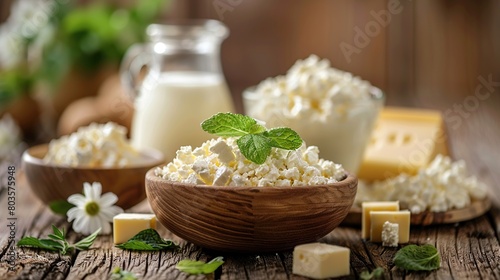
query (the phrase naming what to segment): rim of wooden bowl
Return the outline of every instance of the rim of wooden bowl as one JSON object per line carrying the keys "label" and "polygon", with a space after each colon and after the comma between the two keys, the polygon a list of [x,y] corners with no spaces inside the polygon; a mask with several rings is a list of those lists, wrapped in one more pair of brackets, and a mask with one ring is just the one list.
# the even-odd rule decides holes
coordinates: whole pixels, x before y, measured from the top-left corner
{"label": "rim of wooden bowl", "polygon": [[23,162],[35,165],[56,168],[61,169],[84,170],[124,170],[137,169],[157,166],[165,163],[165,158],[163,154],[159,151],[152,148],[148,148],[142,149],[138,151],[142,159],[140,163],[136,164],[132,164],[127,166],[121,167],[83,167],[77,166],[75,167],[44,162],[43,158],[48,151],[49,144],[45,143],[30,147],[23,152],[22,159]]}

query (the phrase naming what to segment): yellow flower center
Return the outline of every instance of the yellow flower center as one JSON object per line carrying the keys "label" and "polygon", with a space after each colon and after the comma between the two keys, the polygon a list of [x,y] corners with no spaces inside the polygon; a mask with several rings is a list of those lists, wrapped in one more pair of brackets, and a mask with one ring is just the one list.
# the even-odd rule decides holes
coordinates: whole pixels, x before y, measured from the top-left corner
{"label": "yellow flower center", "polygon": [[93,216],[97,215],[98,214],[100,209],[99,205],[96,202],[92,201],[90,202],[88,202],[85,206],[85,210],[88,215]]}

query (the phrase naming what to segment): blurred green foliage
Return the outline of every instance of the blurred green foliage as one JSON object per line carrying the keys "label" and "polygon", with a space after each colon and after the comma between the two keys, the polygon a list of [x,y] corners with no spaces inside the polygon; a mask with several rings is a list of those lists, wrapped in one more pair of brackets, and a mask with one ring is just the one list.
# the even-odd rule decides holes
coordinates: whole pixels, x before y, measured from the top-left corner
{"label": "blurred green foliage", "polygon": [[[133,44],[145,41],[145,30],[148,25],[153,22],[159,14],[166,6],[168,0],[136,0],[131,7],[120,7],[97,0],[93,2],[82,6],[74,5],[73,1],[53,1],[54,5],[50,19],[46,27],[53,29],[50,40],[44,45],[37,63],[33,63],[27,57],[23,64],[13,69],[0,69],[0,105],[17,95],[28,93],[34,84],[38,82],[47,82],[55,87],[72,67],[92,74],[104,65],[118,65],[128,48]],[[26,38],[25,43],[28,50],[36,38]]]}

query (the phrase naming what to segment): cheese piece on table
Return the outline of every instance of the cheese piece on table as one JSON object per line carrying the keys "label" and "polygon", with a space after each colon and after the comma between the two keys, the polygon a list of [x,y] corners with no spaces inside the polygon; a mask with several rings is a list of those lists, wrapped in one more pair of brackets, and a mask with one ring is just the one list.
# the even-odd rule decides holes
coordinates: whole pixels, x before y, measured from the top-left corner
{"label": "cheese piece on table", "polygon": [[381,112],[370,143],[366,148],[363,161],[357,175],[361,179],[369,181],[380,180],[396,176],[402,173],[406,173],[412,175],[416,174],[419,168],[427,166],[438,154],[448,155],[447,141],[445,128],[443,119],[439,111],[390,107],[386,107]]}
{"label": "cheese piece on table", "polygon": [[345,247],[320,243],[310,243],[308,244],[299,245],[294,248],[293,255],[293,273],[311,278],[320,279],[350,275],[350,249]]}
{"label": "cheese piece on table", "polygon": [[398,236],[398,243],[408,243],[410,234],[410,210],[403,210],[401,211],[371,211],[370,214],[371,225],[370,232],[370,240],[373,242],[382,242],[382,234],[383,226],[385,222],[396,223],[399,225]]}
{"label": "cheese piece on table", "polygon": [[383,224],[382,234],[381,235],[382,241],[382,245],[384,246],[393,247],[397,247],[399,242],[399,224],[395,223],[391,223],[387,221]]}
{"label": "cheese piece on table", "polygon": [[362,202],[362,222],[361,237],[365,239],[370,237],[370,229],[371,225],[370,220],[370,211],[399,211],[399,201],[382,201],[378,202]]}
{"label": "cheese piece on table", "polygon": [[117,244],[123,243],[127,241],[141,231],[149,228],[156,229],[156,218],[154,214],[148,214],[126,213],[122,213],[117,215],[113,217],[113,231],[114,243]]}

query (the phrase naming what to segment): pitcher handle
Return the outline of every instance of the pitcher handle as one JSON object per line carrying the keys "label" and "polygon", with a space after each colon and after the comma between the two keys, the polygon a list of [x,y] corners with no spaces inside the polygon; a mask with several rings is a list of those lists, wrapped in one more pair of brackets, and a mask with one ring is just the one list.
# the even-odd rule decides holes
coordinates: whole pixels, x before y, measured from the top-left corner
{"label": "pitcher handle", "polygon": [[151,59],[151,55],[150,50],[148,44],[135,44],[130,47],[125,54],[120,67],[120,71],[121,81],[132,100],[133,100],[138,96],[140,87],[142,83],[139,81],[139,77],[141,70],[144,66],[148,65]]}

